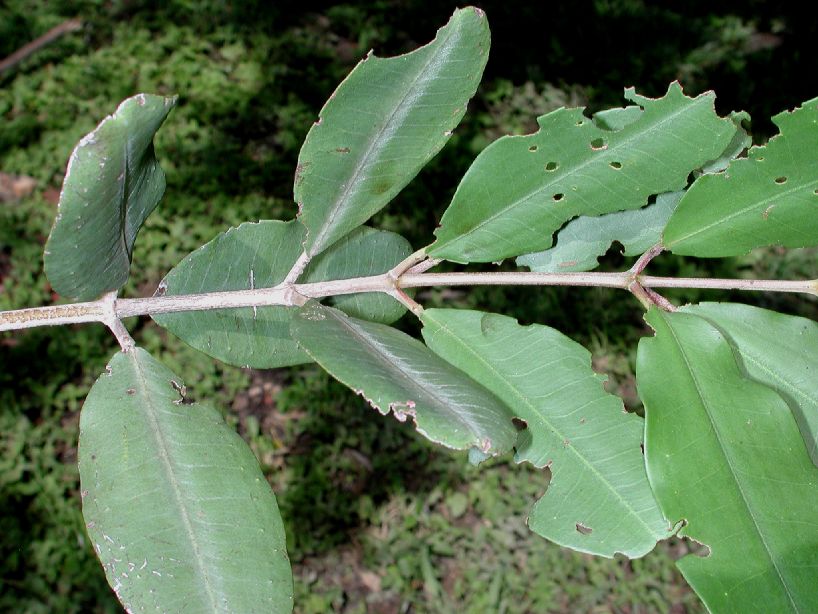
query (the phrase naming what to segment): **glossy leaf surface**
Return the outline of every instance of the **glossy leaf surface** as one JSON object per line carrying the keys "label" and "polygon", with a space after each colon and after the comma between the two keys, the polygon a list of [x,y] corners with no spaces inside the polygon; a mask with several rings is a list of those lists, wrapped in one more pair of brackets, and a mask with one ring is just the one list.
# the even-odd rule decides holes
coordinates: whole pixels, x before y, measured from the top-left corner
{"label": "glossy leaf surface", "polygon": [[379,58],[370,54],[343,81],[321,111],[319,121],[312,127],[300,152],[294,187],[295,199],[300,205],[299,219],[308,229],[305,248],[310,256],[318,254],[384,207],[445,144],[465,112],[467,102],[475,92],[488,57],[491,36],[483,11],[469,7],[455,12],[447,25],[440,29],[431,43],[408,54],[391,58]]}
{"label": "glossy leaf surface", "polygon": [[[305,231],[297,222],[263,221],[256,223],[246,223],[225,232],[189,255],[167,275],[160,286],[166,295],[172,295],[273,287],[282,281],[300,254]],[[153,315],[154,320],[195,348],[229,364],[259,368],[272,368],[310,362],[309,358],[290,337],[290,321],[297,307],[274,306]],[[307,282],[340,279],[383,273],[409,255],[411,249],[407,241],[397,234],[361,227],[311,263],[300,281]],[[396,300],[381,294],[368,293],[331,299],[341,308],[359,316],[389,323],[400,317],[405,310]]]}
{"label": "glossy leaf surface", "polygon": [[676,254],[706,257],[717,257],[741,255],[757,247],[772,245],[799,247],[818,245],[818,174],[818,99],[813,99],[793,111],[780,114],[772,119],[781,131],[766,146],[750,148],[747,159],[735,159],[724,173],[703,176],[692,185],[669,222],[664,234],[664,244]]}
{"label": "glossy leaf surface", "polygon": [[97,128],[82,139],[71,154],[61,193],[56,218],[44,251],[45,272],[53,288],[64,297],[81,300],[91,300],[106,292],[120,289],[128,279],[134,240],[144,221],[158,204],[165,190],[165,176],[154,155],[153,137],[175,104],[175,98],[139,94],[122,102],[114,113],[103,120]]}
{"label": "glossy leaf surface", "polygon": [[181,388],[181,380],[142,349],[114,355],[107,372],[96,381],[83,407],[80,420],[79,459],[84,515],[89,536],[114,591],[128,611],[201,612],[290,612],[292,608],[292,579],[283,528],[276,501],[250,449],[212,407],[184,402],[176,388]]}
{"label": "glossy leaf surface", "polygon": [[685,313],[670,314],[653,309],[646,318],[657,334],[640,342],[637,365],[638,387],[646,409],[646,459],[650,481],[660,506],[671,522],[687,521],[680,533],[709,547],[709,556],[688,555],[678,562],[679,569],[712,612],[818,612],[818,583],[814,582],[818,561],[818,469],[811,462],[789,407],[775,391],[742,375],[729,343],[707,320]]}
{"label": "glossy leaf surface", "polygon": [[566,222],[579,215],[597,216],[616,211],[636,209],[645,205],[650,195],[679,190],[685,187],[689,173],[721,155],[735,133],[735,125],[728,119],[719,118],[714,111],[712,93],[694,98],[685,97],[677,83],[671,85],[666,95],[654,101],[626,90],[626,97],[644,108],[638,120],[623,112],[614,119],[625,126],[618,130],[605,130],[583,114],[583,108],[560,109],[539,118],[540,131],[531,135],[500,138],[480,154],[464,177],[436,232],[437,240],[427,251],[432,257],[462,262],[489,262],[546,249],[552,246],[552,234]]}
{"label": "glossy leaf surface", "polygon": [[808,452],[814,463],[818,466],[818,323],[808,319],[783,314],[747,305],[723,303],[703,303],[696,305],[683,307],[682,311],[703,317],[719,330],[731,346],[742,370],[745,375],[776,390],[789,405],[802,433]]}
{"label": "glossy leaf surface", "polygon": [[476,448],[483,453],[497,454],[511,449],[517,436],[509,408],[484,387],[444,360],[417,340],[391,327],[349,317],[339,310],[311,302],[299,311],[292,321],[293,338],[330,374],[362,396],[383,415],[391,410],[400,421],[410,417],[415,421],[418,432],[434,442],[456,449]]}
{"label": "glossy leaf surface", "polygon": [[557,244],[551,249],[518,257],[516,261],[518,265],[529,267],[532,271],[545,272],[560,272],[589,271],[599,266],[598,258],[606,253],[615,240],[624,246],[623,254],[627,256],[640,255],[660,241],[662,231],[684,192],[675,192],[659,195],[655,203],[634,211],[620,211],[596,217],[583,216],[570,221],[557,235]]}
{"label": "glossy leaf surface", "polygon": [[538,467],[551,467],[552,477],[546,494],[536,503],[527,522],[531,529],[552,541],[579,551],[610,557],[619,552],[635,558],[652,550],[658,540],[668,537],[670,528],[659,510],[648,483],[641,449],[643,422],[637,415],[626,414],[620,399],[603,391],[603,378],[592,371],[589,351],[552,328],[540,325],[521,326],[513,318],[476,311],[445,309],[426,309],[422,316],[424,337],[429,347],[508,403],[516,416],[528,424],[517,445],[516,462],[527,461]]}

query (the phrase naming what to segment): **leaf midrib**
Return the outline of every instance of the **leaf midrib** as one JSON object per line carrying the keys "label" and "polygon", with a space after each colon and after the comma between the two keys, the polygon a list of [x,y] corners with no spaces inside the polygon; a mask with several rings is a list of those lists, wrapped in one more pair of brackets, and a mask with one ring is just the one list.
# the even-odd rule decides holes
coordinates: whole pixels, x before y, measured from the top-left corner
{"label": "leaf midrib", "polygon": [[199,543],[192,526],[191,516],[181,492],[179,480],[176,475],[173,464],[170,457],[169,448],[155,414],[158,410],[152,400],[149,384],[137,355],[138,349],[133,349],[125,354],[132,360],[140,395],[144,400],[148,410],[143,412],[148,420],[151,434],[153,435],[160,462],[172,491],[180,517],[193,553],[193,562],[196,568],[196,577],[200,578],[205,592],[213,612],[219,612],[217,601],[211,586]]}
{"label": "leaf midrib", "polygon": [[[331,204],[326,218],[307,252],[311,258],[330,246],[321,244],[329,229],[335,227],[335,220],[353,192],[353,188],[357,188],[359,178],[374,152],[383,149],[376,147],[398,113],[402,109],[417,83],[436,57],[443,52],[455,32],[454,23],[440,43],[440,48],[431,54],[421,66],[386,120],[370,140],[365,152],[353,169],[352,175],[347,182],[342,193]],[[397,58],[379,58],[373,56],[374,61],[380,60],[386,62]],[[433,45],[437,42],[433,40],[429,45]]]}
{"label": "leaf midrib", "polygon": [[380,346],[362,330],[355,327],[350,323],[348,317],[339,316],[329,311],[333,318],[349,331],[364,344],[372,349],[375,354],[381,358],[381,362],[392,372],[408,383],[410,388],[420,393],[420,396],[430,396],[440,407],[444,412],[452,415],[464,423],[475,436],[479,438],[491,436],[469,419],[465,413],[458,413],[450,409],[447,401],[438,395],[432,387],[424,388],[411,378],[402,368],[390,361]]}
{"label": "leaf midrib", "polygon": [[718,444],[743,503],[749,517],[763,546],[771,565],[774,569],[795,612],[800,612],[788,585],[775,559],[754,515],[741,481],[733,465],[733,461],[723,441],[719,428],[712,416],[712,409],[705,399],[702,389],[682,344],[675,331],[666,318],[666,324],[682,358],[695,388],[698,397]]}
{"label": "leaf midrib", "polygon": [[[710,230],[715,227],[728,222],[739,216],[748,214],[753,210],[765,207],[774,201],[778,202],[796,192],[806,190],[818,186],[818,181],[814,180],[808,180],[784,191],[762,199],[753,201],[748,205],[714,221],[704,226],[702,226],[665,244],[668,249],[672,250],[677,245]],[[727,183],[731,178],[723,174],[721,175],[707,175],[709,181],[713,182],[719,179]],[[679,204],[679,209],[684,204],[684,197]],[[749,162],[749,160],[738,160],[735,162]],[[698,190],[703,190],[704,186]]]}

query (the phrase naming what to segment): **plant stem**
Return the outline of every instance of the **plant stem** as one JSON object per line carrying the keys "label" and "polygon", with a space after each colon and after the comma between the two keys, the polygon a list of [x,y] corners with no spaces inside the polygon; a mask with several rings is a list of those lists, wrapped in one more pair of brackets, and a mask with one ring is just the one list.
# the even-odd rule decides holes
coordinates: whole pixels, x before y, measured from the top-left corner
{"label": "plant stem", "polygon": [[[294,307],[303,305],[308,299],[368,292],[382,292],[394,295],[397,290],[414,287],[495,285],[607,287],[627,289],[634,280],[646,289],[659,288],[688,288],[803,293],[818,296],[818,280],[778,280],[675,278],[634,275],[628,272],[550,273],[525,272],[431,273],[406,273],[395,279],[386,274],[341,280],[300,284],[281,284],[273,288],[268,288],[198,294],[125,299],[116,299],[113,305],[113,315],[118,319],[141,315],[247,307],[284,306]],[[110,307],[101,299],[97,301],[0,312],[0,332],[40,326],[93,322],[111,323],[113,317]]]}
{"label": "plant stem", "polygon": [[709,289],[723,289],[749,291],[757,291],[811,294],[818,297],[818,280],[767,280],[745,279],[695,278],[674,278],[651,276],[640,276],[640,280],[643,286],[653,288],[686,288]]}
{"label": "plant stem", "polygon": [[486,272],[464,273],[457,272],[453,273],[437,273],[407,274],[402,276],[399,281],[399,285],[404,288],[434,286],[469,286],[486,285],[559,286],[592,286],[622,288],[626,289],[629,281],[628,273],[550,273],[528,272]]}

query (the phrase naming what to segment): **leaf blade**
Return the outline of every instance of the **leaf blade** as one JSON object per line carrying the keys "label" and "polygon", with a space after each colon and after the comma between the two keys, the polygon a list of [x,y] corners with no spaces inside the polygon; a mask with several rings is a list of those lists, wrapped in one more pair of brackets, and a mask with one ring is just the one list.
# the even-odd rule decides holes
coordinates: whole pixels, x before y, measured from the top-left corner
{"label": "leaf blade", "polygon": [[784,400],[770,388],[742,376],[728,343],[706,320],[684,313],[669,314],[652,309],[646,318],[657,334],[640,342],[637,363],[638,386],[646,408],[646,457],[649,477],[659,503],[670,520],[685,519],[687,524],[680,532],[710,547],[709,557],[686,556],[677,565],[711,611],[744,611],[809,612],[818,608],[818,595],[811,570],[818,566],[818,523],[812,520],[818,500],[818,470],[810,461],[793,418]]}
{"label": "leaf blade", "polygon": [[[309,229],[304,248],[308,256],[315,256],[351,230],[360,225],[389,202],[445,144],[465,112],[467,102],[475,92],[487,60],[490,38],[485,14],[477,8],[458,9],[430,44],[406,55],[390,58],[367,57],[344,80],[322,110],[318,121],[310,131],[300,152],[294,187],[294,197],[300,208],[299,220]],[[366,118],[358,110],[366,109]]]}
{"label": "leaf blade", "polygon": [[491,393],[413,338],[393,328],[352,318],[335,309],[311,302],[298,312],[292,322],[293,336],[318,363],[334,377],[362,396],[384,416],[391,410],[401,422],[408,416],[414,418],[418,432],[431,440],[454,449],[476,448],[485,453],[498,454],[511,448],[517,438],[509,409]]}
{"label": "leaf blade", "polygon": [[781,113],[772,119],[780,131],[766,146],[750,148],[747,158],[733,160],[724,173],[703,176],[692,185],[669,222],[664,234],[664,243],[674,254],[704,257],[720,257],[741,255],[755,248],[767,245],[780,245],[791,248],[818,245],[818,225],[814,213],[818,198],[818,162],[813,154],[818,138],[818,99],[812,99],[793,111]]}
{"label": "leaf blade", "polygon": [[650,195],[683,189],[690,172],[722,154],[735,132],[734,123],[715,114],[712,93],[693,98],[685,97],[678,83],[673,83],[664,97],[653,100],[642,97],[628,89],[626,96],[643,107],[641,118],[617,117],[621,131],[605,130],[583,115],[583,109],[560,109],[538,119],[540,130],[533,135],[500,138],[480,154],[465,175],[435,234],[438,240],[426,250],[430,256],[460,262],[489,262],[546,249],[552,245],[552,233],[576,215],[597,215],[642,207]]}
{"label": "leaf blade", "polygon": [[723,303],[701,303],[696,305],[683,306],[680,310],[704,318],[721,332],[734,350],[740,365],[747,376],[777,391],[791,407],[813,463],[818,465],[818,392],[815,385],[815,375],[818,371],[818,323],[808,319],[783,314],[747,305]]}
{"label": "leaf blade", "polygon": [[624,256],[633,256],[641,254],[660,241],[662,231],[684,192],[660,194],[656,202],[640,209],[629,211],[620,211],[596,217],[583,216],[570,221],[557,235],[557,242],[555,246],[547,250],[518,257],[516,263],[538,272],[576,272],[592,270],[599,265],[598,258],[606,253],[615,240],[622,244]]}
{"label": "leaf blade", "polygon": [[174,374],[144,351],[138,348],[118,354],[110,362],[109,371],[97,380],[83,407],[80,420],[79,468],[83,492],[83,513],[90,536],[112,587],[125,607],[135,611],[143,609],[179,610],[184,608],[216,612],[249,611],[291,612],[292,606],[292,577],[286,551],[284,530],[274,496],[249,448],[224,422],[217,410],[205,406],[182,404],[171,382],[180,382]]}
{"label": "leaf blade", "polygon": [[103,120],[96,129],[84,137],[72,152],[61,191],[57,214],[44,251],[45,271],[51,285],[61,295],[79,300],[90,300],[105,292],[121,289],[128,277],[134,240],[142,224],[159,202],[165,190],[165,176],[153,153],[153,137],[176,103],[176,98],[139,94],[122,102],[114,113]]}
{"label": "leaf blade", "polygon": [[424,338],[431,349],[508,402],[517,417],[526,421],[528,439],[518,441],[515,461],[550,467],[553,475],[547,492],[535,505],[527,522],[530,528],[553,542],[584,552],[610,557],[619,552],[635,558],[652,550],[658,540],[668,537],[670,527],[661,514],[650,489],[641,452],[642,422],[637,416],[625,414],[621,400],[603,391],[601,378],[591,371],[590,352],[555,330],[541,325],[521,326],[513,318],[476,311],[445,309],[426,309],[422,315]]}

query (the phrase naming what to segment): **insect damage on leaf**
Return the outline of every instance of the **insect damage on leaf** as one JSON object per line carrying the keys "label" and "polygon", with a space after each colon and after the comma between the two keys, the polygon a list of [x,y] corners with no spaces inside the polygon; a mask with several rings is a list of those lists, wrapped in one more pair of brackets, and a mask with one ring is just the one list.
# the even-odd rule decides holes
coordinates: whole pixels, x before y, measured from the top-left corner
{"label": "insect damage on leaf", "polygon": [[504,137],[494,142],[479,155],[463,178],[435,233],[437,240],[427,250],[430,256],[460,262],[490,262],[549,248],[555,232],[575,216],[596,216],[643,207],[651,195],[685,188],[689,174],[722,154],[738,129],[732,120],[718,117],[714,108],[714,95],[709,93],[693,98],[685,96],[679,84],[674,82],[662,98],[650,99],[636,94],[632,88],[625,91],[625,97],[638,105],[635,112],[627,111],[627,120],[620,119],[613,130],[585,117],[583,108],[559,109],[538,119],[539,131],[531,135]]}

